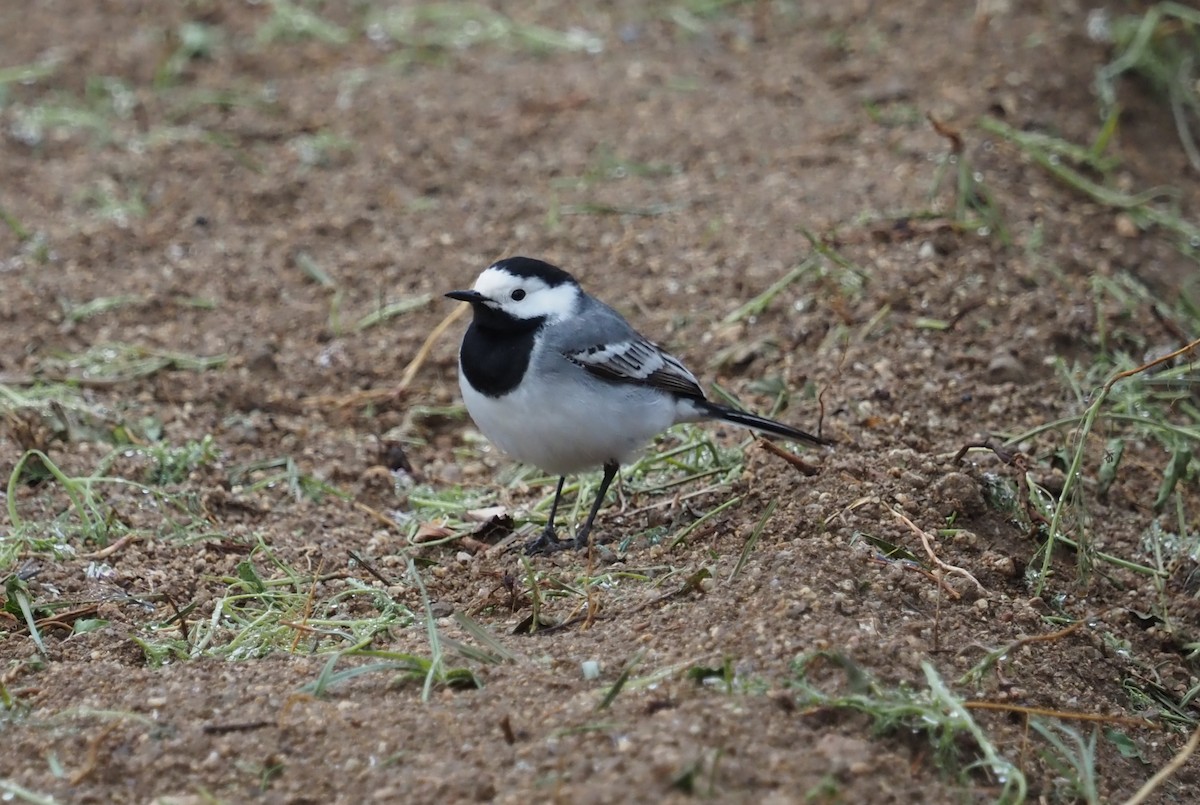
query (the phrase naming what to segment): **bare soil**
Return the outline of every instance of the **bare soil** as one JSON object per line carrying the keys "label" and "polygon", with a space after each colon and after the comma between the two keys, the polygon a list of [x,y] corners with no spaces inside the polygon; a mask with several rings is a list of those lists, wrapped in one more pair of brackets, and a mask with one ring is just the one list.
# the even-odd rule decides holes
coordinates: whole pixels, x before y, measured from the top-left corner
{"label": "bare soil", "polygon": [[[203,514],[204,528],[175,537],[135,490],[105,492],[139,536],[116,547],[78,543],[67,557],[29,547],[19,566],[38,605],[67,602],[108,623],[92,632],[43,624],[44,659],[17,611],[0,618],[0,679],[16,703],[0,721],[0,782],[65,802],[682,801],[968,802],[995,799],[1001,783],[970,763],[978,749],[960,734],[958,766],[942,761],[923,732],[877,729],[868,715],[807,703],[797,692],[797,656],[829,651],[872,676],[879,690],[926,689],[925,662],[964,700],[1097,716],[1067,723],[1096,741],[1101,799],[1126,799],[1183,745],[1194,702],[1173,722],[1130,691],[1156,690],[1175,703],[1196,686],[1196,601],[1186,561],[1157,593],[1147,576],[1105,564],[1080,581],[1073,552],[1056,551],[1046,589],[1035,595],[1038,536],[984,495],[989,477],[1014,483],[1022,473],[987,450],[953,461],[961,446],[1079,414],[1086,403],[1069,390],[1104,344],[1142,357],[1180,344],[1147,305],[1096,293],[1096,282],[1130,274],[1169,301],[1196,282],[1196,266],[1160,233],[1138,231],[1117,211],[1092,203],[976,124],[983,115],[1087,145],[1100,127],[1092,76],[1110,52],[1086,37],[1087,3],[741,3],[707,16],[684,3],[497,4],[513,21],[594,35],[598,52],[539,49],[517,36],[460,48],[407,48],[363,33],[367,4],[303,4],[351,34],[345,42],[260,35],[274,14],[271,3],[43,2],[0,6],[0,68],[54,61],[51,75],[9,86],[0,119],[0,205],[15,226],[0,227],[0,382],[15,389],[72,376],[110,420],[77,425],[47,449],[69,475],[93,473],[118,422],[178,444],[211,435],[218,457],[171,488]],[[416,548],[374,514],[406,511],[408,490],[388,468],[390,441],[400,439],[416,480],[439,489],[468,484],[518,514],[547,491],[502,483],[508,464],[469,439],[469,420],[419,412],[456,403],[457,322],[443,335],[403,394],[393,393],[406,366],[455,304],[439,296],[512,253],[541,257],[566,268],[696,370],[760,411],[773,404],[762,379],[794,389],[783,419],[837,440],[836,449],[804,453],[811,475],[750,442],[743,474],[729,488],[656,510],[626,495],[603,510],[598,532],[617,540],[661,523],[675,530],[735,495],[742,499],[674,547],[640,538],[592,557],[564,553],[522,565],[518,534]],[[483,623],[519,661],[473,665],[482,689],[433,689],[374,672],[305,694],[328,660],[297,621],[295,646],[252,657],[147,658],[147,624],[206,624],[255,545],[309,576],[314,601],[367,586],[420,613],[406,558],[413,555],[444,634],[463,639],[454,611]],[[1131,80],[1113,153],[1130,190],[1175,183],[1186,215],[1200,200],[1168,111]],[[1100,550],[1146,563],[1143,534],[1168,458],[1145,442],[1131,445],[1117,483],[1087,508]],[[1028,775],[1030,800],[1075,801],[1023,711],[972,709],[985,734]],[[66,358],[110,342],[227,360],[205,371],[173,363],[147,375],[90,382]],[[963,154],[995,199],[1006,232],[956,225],[952,177],[934,187],[939,163],[954,145],[925,115],[962,136]],[[299,496],[237,480],[235,469],[280,457],[349,495]],[[543,615],[563,628],[515,634],[530,615],[529,569],[572,586],[603,572],[619,580],[576,597],[547,598]],[[812,253],[809,233],[854,267],[825,261],[748,320],[722,321]],[[1051,488],[1069,432],[1052,428],[1018,446]],[[69,503],[52,482],[12,490],[24,520],[58,518]],[[421,619],[374,636],[373,649],[430,654]],[[1150,801],[1194,802],[1200,766],[1193,758]],[[96,108],[104,126],[33,124],[37,109]],[[220,35],[196,57],[173,63],[186,22],[202,22]],[[11,420],[0,436],[0,475],[7,478],[32,437]],[[353,324],[389,300],[433,296],[416,310],[359,331]],[[811,682],[832,693],[852,689],[833,659],[813,660]],[[934,573],[918,535],[896,513],[932,536],[935,554],[975,576]],[[992,650],[1036,635],[976,681],[960,679]],[[700,683],[686,671],[729,662],[731,685]],[[888,558],[866,536],[908,548],[925,567]],[[778,505],[738,572],[743,548],[771,502]],[[135,301],[78,316],[80,304],[123,296]],[[137,456],[119,458],[108,474],[140,477]],[[603,710],[602,697],[634,662],[628,686]],[[1123,753],[1106,730],[1127,734],[1141,753]],[[737,445],[744,434],[717,430],[722,445]],[[1164,601],[1176,619],[1146,618]],[[347,598],[347,617],[374,606]]]}

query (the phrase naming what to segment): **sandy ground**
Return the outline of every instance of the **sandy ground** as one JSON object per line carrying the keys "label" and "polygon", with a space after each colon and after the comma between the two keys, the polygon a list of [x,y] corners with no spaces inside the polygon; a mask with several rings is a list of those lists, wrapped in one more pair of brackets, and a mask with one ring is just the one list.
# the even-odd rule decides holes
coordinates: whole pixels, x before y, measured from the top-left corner
{"label": "sandy ground", "polygon": [[[1081,581],[1074,552],[1057,550],[1040,593],[1038,529],[996,496],[1027,476],[987,449],[953,462],[959,447],[1081,414],[1099,354],[1159,355],[1182,342],[1147,300],[1196,290],[1196,268],[1170,238],[1063,185],[980,120],[1090,144],[1101,126],[1092,79],[1110,52],[1087,38],[1085,4],[996,3],[991,18],[955,2],[740,3],[708,13],[691,3],[505,4],[472,26],[442,6],[300,3],[333,27],[315,27],[293,7],[222,0],[162,4],[52,1],[0,7],[0,66],[49,65],[43,75],[3,85],[0,144],[0,383],[23,396],[1,402],[0,470],[7,479],[25,448],[41,446],[68,475],[142,479],[151,461],[135,444],[211,442],[209,457],[159,487],[171,500],[103,483],[96,527],[114,538],[85,540],[61,483],[15,484],[0,515],[0,540],[17,540],[0,627],[0,680],[13,704],[0,712],[0,787],[66,802],[673,802],[977,802],[1011,795],[961,722],[942,735],[855,711],[854,701],[930,700],[929,668],[1003,756],[1026,775],[1029,801],[1080,802],[1086,795],[1022,707],[1099,719],[1042,719],[1093,739],[1099,799],[1122,802],[1179,750],[1195,720],[1196,561],[1181,556],[1162,580],[1102,562]],[[402,394],[400,376],[454,304],[440,296],[511,253],[543,257],[568,269],[711,382],[763,412],[791,388],[783,419],[837,440],[836,449],[802,453],[802,469],[728,428],[708,431],[741,470],[656,493],[627,488],[600,516],[605,550],[524,561],[517,547],[549,487],[484,447],[455,405],[458,320],[439,338]],[[1089,494],[1081,522],[1103,552],[1145,564],[1153,501],[1168,463],[1161,446],[1134,438],[1108,495]],[[1168,113],[1135,82],[1125,82],[1115,181],[1130,192],[1168,182],[1184,188],[1179,209],[1193,215],[1197,190]],[[354,645],[429,658],[430,645],[411,557],[444,638],[480,645],[461,625],[464,613],[496,640],[487,660],[445,647],[448,665],[473,670],[483,688],[431,690],[393,670],[319,682],[331,653]],[[428,546],[387,522],[416,511],[433,534],[445,523],[415,501],[465,488],[473,506],[503,506],[519,529],[458,527]],[[955,215],[954,169],[937,182],[956,135],[997,216]],[[1060,490],[1068,428],[1048,428],[1018,444],[1038,482]],[[1150,801],[1191,802],[1200,768],[1192,759]],[[808,259],[810,266],[752,316],[726,317]],[[64,411],[36,394],[64,378],[77,390]],[[1110,423],[1087,454],[1092,478],[1119,426]],[[360,329],[362,319],[401,299],[415,309]],[[18,601],[37,606],[44,656],[27,629]],[[937,557],[973,575],[939,571],[920,542],[924,531]],[[552,629],[525,634],[535,599]],[[260,616],[278,624],[270,636],[242,628]],[[1012,645],[1002,660],[970,675],[991,652]],[[346,656],[334,672],[384,660]],[[1195,477],[1179,493],[1194,513]],[[663,539],[709,515],[682,540]]]}

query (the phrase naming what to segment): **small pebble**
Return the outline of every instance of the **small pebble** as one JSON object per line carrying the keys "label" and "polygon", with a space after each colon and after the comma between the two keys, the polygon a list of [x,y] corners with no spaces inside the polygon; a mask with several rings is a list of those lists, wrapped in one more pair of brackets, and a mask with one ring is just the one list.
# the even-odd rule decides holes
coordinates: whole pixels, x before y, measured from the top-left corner
{"label": "small pebble", "polygon": [[1008,352],[1003,352],[996,355],[989,363],[986,369],[988,380],[993,383],[1017,382],[1023,379],[1026,374],[1025,368],[1015,356]]}
{"label": "small pebble", "polygon": [[1127,213],[1120,213],[1115,216],[1114,221],[1114,227],[1116,232],[1120,237],[1128,239],[1134,239],[1139,237],[1141,233],[1140,229],[1132,216]]}

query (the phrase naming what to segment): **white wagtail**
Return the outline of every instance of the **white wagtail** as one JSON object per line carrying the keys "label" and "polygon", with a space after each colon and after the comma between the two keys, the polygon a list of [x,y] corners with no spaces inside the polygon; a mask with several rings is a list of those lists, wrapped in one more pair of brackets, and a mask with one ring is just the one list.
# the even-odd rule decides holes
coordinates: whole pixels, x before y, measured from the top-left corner
{"label": "white wagtail", "polygon": [[[826,445],[827,441],[784,424],[708,401],[695,376],[672,356],[642,336],[615,310],[586,293],[570,274],[544,261],[516,256],[496,262],[481,273],[471,290],[453,290],[445,296],[472,304],[473,316],[460,348],[459,383],[469,415],[491,442],[515,459],[560,476],[547,524],[541,535],[527,546],[528,553],[548,552],[570,546],[585,547],[594,520],[620,464],[627,461],[655,435],[676,423],[718,419],[812,445]],[[566,475],[602,465],[604,475],[593,506],[574,540],[558,540],[553,523]]]}

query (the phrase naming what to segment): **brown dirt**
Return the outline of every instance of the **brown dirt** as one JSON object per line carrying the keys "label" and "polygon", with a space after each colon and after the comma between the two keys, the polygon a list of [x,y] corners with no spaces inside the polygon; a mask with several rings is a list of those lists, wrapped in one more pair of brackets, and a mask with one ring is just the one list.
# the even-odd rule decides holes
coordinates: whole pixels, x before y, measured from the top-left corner
{"label": "brown dirt", "polygon": [[[960,802],[992,799],[1000,787],[982,772],[943,770],[924,735],[874,730],[867,717],[797,701],[793,659],[812,650],[844,654],[886,688],[923,687],[927,660],[962,698],[1108,716],[1150,716],[1155,728],[1107,722],[1140,744],[1144,759],[1126,758],[1101,734],[1096,762],[1103,799],[1124,800],[1179,748],[1185,737],[1129,692],[1158,685],[1175,702],[1198,682],[1180,634],[1134,616],[1163,600],[1195,627],[1195,600],[1174,577],[1161,600],[1143,576],[1106,566],[1078,585],[1073,554],[1055,555],[1055,574],[1040,598],[1023,570],[1038,548],[1021,526],[983,501],[984,477],[1018,474],[982,451],[956,467],[952,454],[989,433],[1017,433],[1082,409],[1061,378],[1097,352],[1098,332],[1136,355],[1176,343],[1143,303],[1121,306],[1093,292],[1093,279],[1131,274],[1158,291],[1195,283],[1195,266],[1158,234],[1132,232],[1114,211],[1092,204],[974,125],[982,114],[1086,144],[1099,126],[1091,79],[1107,51],[1086,39],[1082,4],[999,3],[990,23],[955,3],[745,3],[706,18],[675,4],[612,3],[588,12],[553,4],[504,4],[514,19],[599,36],[602,53],[540,53],[506,43],[415,53],[356,34],[346,43],[255,40],[272,6],[219,0],[167,4],[46,2],[0,9],[2,67],[55,59],[54,75],[9,89],[0,138],[0,204],[34,239],[0,227],[0,381],[14,388],[72,371],[62,358],[110,341],[229,359],[208,372],[170,366],[147,377],[88,386],[88,401],[136,430],[149,417],[172,445],[212,435],[220,457],[175,488],[206,515],[205,529],[174,533],[168,514],[117,488],[109,500],[141,535],[103,558],[106,572],[88,575],[90,544],[61,559],[29,548],[22,558],[35,602],[92,602],[105,627],[79,635],[46,626],[43,661],[18,615],[0,619],[0,680],[18,703],[1,721],[0,782],[72,802],[328,801],[682,801],[692,795],[726,801]],[[569,269],[697,370],[762,409],[756,379],[781,379],[798,392],[784,418],[810,429],[820,425],[839,447],[806,456],[820,471],[811,478],[754,445],[734,486],[668,510],[674,528],[736,493],[744,500],[675,549],[639,540],[595,571],[633,574],[589,593],[601,619],[533,636],[512,633],[529,614],[527,595],[508,608],[501,578],[526,579],[517,551],[411,546],[367,512],[404,510],[407,496],[379,466],[383,436],[402,438],[418,477],[438,489],[460,481],[488,490],[487,504],[532,505],[546,490],[499,485],[505,462],[489,454],[459,467],[467,422],[412,414],[414,407],[455,403],[455,329],[438,343],[406,395],[343,407],[334,400],[365,390],[388,390],[452,304],[439,296],[514,252],[543,257]],[[296,649],[257,658],[148,661],[137,639],[185,607],[184,623],[204,624],[259,540],[286,565],[327,576],[311,586],[315,601],[379,582],[347,557],[353,550],[394,582],[385,592],[419,612],[403,557],[416,554],[446,635],[462,637],[449,611],[468,611],[522,660],[474,666],[484,688],[432,694],[377,672],[336,685],[320,699],[301,693],[327,661],[299,631]],[[1115,150],[1130,188],[1183,183],[1185,213],[1199,201],[1168,115],[1132,85]],[[1103,551],[1145,560],[1141,539],[1165,461],[1155,446],[1135,443],[1114,491],[1088,506]],[[946,141],[923,118],[926,112],[964,133],[966,154],[995,196],[1014,243],[914,214],[953,207],[949,183],[928,197]],[[974,711],[989,737],[1028,774],[1031,799],[1071,800],[1020,714]],[[836,247],[867,279],[857,291],[833,268],[791,285],[755,320],[731,327],[719,322],[810,253],[806,230]],[[230,480],[234,468],[283,456],[351,495],[312,501]],[[104,106],[100,77],[117,77],[130,91],[124,114],[106,112],[107,130],[23,129],[37,106]],[[937,554],[978,577],[937,579],[881,557],[864,533],[924,553],[916,536],[884,503],[939,537]],[[214,25],[222,35],[210,55],[185,62],[174,87],[154,87],[187,19]],[[50,453],[69,473],[87,475],[110,450],[87,422]],[[1080,618],[1083,629],[1020,649],[976,685],[955,682],[990,650]],[[56,517],[66,500],[49,484],[15,490],[25,519]],[[425,293],[435,301],[382,325],[356,332],[352,323],[387,301]],[[377,634],[374,648],[429,654],[421,621]],[[547,577],[582,585],[587,558],[565,554],[531,563]],[[611,505],[599,521],[604,534],[640,533],[653,515]],[[738,691],[695,683],[683,670],[731,661]],[[1193,759],[1151,801],[1186,802],[1200,777]],[[594,176],[605,154],[670,170],[649,175]],[[1041,474],[1068,434],[1052,430],[1023,445]],[[663,672],[655,684],[630,686],[601,712],[599,699],[635,657],[634,677]],[[138,301],[77,321],[64,312],[92,299],[129,294]],[[740,574],[730,579],[743,546],[771,500],[779,505]],[[366,4],[328,4],[321,14],[359,33]],[[0,438],[0,471],[7,478],[25,443],[13,425]],[[344,142],[308,160],[300,137],[325,134]],[[656,601],[705,567],[713,577],[698,590]],[[570,618],[580,598],[547,599],[551,619]],[[376,613],[377,599],[347,598],[343,616]],[[301,270],[310,259],[335,281],[336,296]],[[813,670],[824,689],[837,690],[839,676],[828,662]],[[119,458],[109,474],[139,477],[137,456]],[[140,201],[141,212],[111,215],[111,198]],[[582,678],[584,660],[600,661],[600,679]],[[920,324],[963,315],[949,331]]]}

